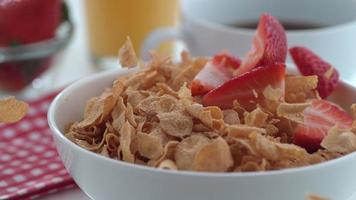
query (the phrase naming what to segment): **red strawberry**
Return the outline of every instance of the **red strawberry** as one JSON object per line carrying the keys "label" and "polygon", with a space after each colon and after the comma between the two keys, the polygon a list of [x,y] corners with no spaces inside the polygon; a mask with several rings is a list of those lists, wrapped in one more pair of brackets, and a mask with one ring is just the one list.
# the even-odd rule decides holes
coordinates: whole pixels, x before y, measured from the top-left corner
{"label": "red strawberry", "polygon": [[294,47],[289,50],[292,57],[299,70],[302,74],[306,76],[311,75],[318,75],[318,84],[317,89],[321,98],[327,98],[333,91],[336,87],[338,83],[339,78],[339,74],[337,70],[330,64],[323,60],[318,56],[314,53],[308,49],[304,47]]}
{"label": "red strawberry", "polygon": [[225,66],[224,67],[228,69],[233,70],[237,69],[240,65],[241,64],[241,60],[240,59],[235,57],[229,53],[227,52],[224,52],[217,54],[214,56],[212,61],[216,64],[220,64]]}
{"label": "red strawberry", "polygon": [[0,0],[0,46],[9,46],[15,44],[25,44],[40,41],[45,39],[49,39],[54,37],[55,32],[59,24],[61,15],[61,0],[4,0]]}
{"label": "red strawberry", "polygon": [[283,27],[276,18],[270,15],[266,14],[262,14],[258,25],[256,33],[253,40],[253,47],[248,53],[246,57],[241,64],[241,66],[234,72],[234,76],[239,75],[251,70],[255,67],[268,65],[273,64],[277,62],[284,63],[286,59],[287,53],[287,41],[285,32]]}
{"label": "red strawberry", "polygon": [[203,95],[227,81],[232,78],[232,71],[237,68],[238,68],[240,64],[240,60],[227,53],[221,53],[214,56],[204,67],[196,76],[192,82],[190,87],[193,95]]}
{"label": "red strawberry", "polygon": [[294,135],[294,143],[306,149],[310,152],[314,152],[320,148],[320,144],[323,139],[327,134],[327,131],[331,128],[336,125],[343,129],[347,129],[351,127],[353,121],[351,117],[342,109],[337,105],[325,100],[313,100],[311,107],[306,108],[303,113],[304,115],[304,124],[297,125]]}
{"label": "red strawberry", "polygon": [[240,76],[234,78],[226,82],[222,85],[206,94],[203,98],[203,104],[206,106],[210,106],[214,105],[224,109],[227,108],[231,108],[235,99],[246,109],[251,110],[256,107],[256,103],[264,104],[264,99],[263,92],[266,87],[270,85],[274,88],[280,88],[284,91],[285,68],[285,64],[280,63],[276,63],[271,65],[259,67],[248,72]]}

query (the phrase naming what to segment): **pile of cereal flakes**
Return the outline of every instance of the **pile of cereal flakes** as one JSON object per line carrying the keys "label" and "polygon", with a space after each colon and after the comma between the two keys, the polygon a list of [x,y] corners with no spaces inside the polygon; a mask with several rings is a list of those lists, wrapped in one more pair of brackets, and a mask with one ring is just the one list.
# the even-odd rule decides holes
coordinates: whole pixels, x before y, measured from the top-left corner
{"label": "pile of cereal flakes", "polygon": [[[292,134],[295,121],[301,120],[301,113],[309,104],[304,99],[313,96],[312,92],[316,85],[315,77],[291,76],[286,76],[286,98],[288,103],[277,101],[274,95],[279,92],[267,88],[264,94],[272,107],[268,109],[257,105],[255,109],[249,112],[235,102],[233,108],[223,110],[216,106],[203,107],[201,96],[192,96],[189,85],[195,76],[207,62],[207,58],[191,58],[188,53],[183,52],[179,63],[172,62],[170,58],[153,53],[151,61],[140,67],[139,71],[126,76],[120,76],[113,83],[112,88],[108,88],[99,96],[91,98],[86,105],[83,120],[71,124],[65,136],[78,145],[88,150],[110,158],[136,164],[164,169],[213,172],[239,172],[275,170],[309,165],[322,162],[342,156],[356,150],[356,120],[351,130],[341,130],[336,127],[332,128],[322,142],[322,149],[310,154],[303,148],[292,144]],[[132,66],[136,65],[133,55],[127,50],[123,52],[121,60],[126,60]],[[352,105],[352,109],[354,120],[356,113],[356,105]]]}

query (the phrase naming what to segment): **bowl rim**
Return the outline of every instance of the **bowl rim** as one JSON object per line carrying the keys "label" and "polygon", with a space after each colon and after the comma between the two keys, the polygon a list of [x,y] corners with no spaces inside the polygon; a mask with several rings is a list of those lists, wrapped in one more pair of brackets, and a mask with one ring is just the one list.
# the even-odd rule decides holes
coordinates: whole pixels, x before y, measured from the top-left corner
{"label": "bowl rim", "polygon": [[[200,172],[190,171],[168,170],[160,169],[152,167],[140,165],[110,158],[101,155],[90,151],[79,146],[68,139],[64,135],[60,130],[55,121],[55,115],[58,105],[63,101],[65,101],[66,97],[70,95],[72,91],[89,83],[100,80],[108,76],[116,75],[118,76],[127,74],[138,69],[119,69],[108,70],[76,81],[61,91],[54,99],[50,105],[47,115],[49,127],[50,127],[52,136],[59,139],[66,146],[87,155],[104,162],[108,162],[120,166],[153,173],[160,173],[172,175],[185,176],[212,177],[255,177],[276,176],[309,172],[315,171],[321,169],[321,168],[332,167],[339,164],[344,161],[351,159],[356,159],[356,152],[353,152],[335,159],[315,164],[299,167],[276,170],[268,171],[246,172]],[[356,88],[347,82],[341,79],[340,83],[352,88],[356,89]],[[56,148],[58,151],[58,147],[56,144]]]}

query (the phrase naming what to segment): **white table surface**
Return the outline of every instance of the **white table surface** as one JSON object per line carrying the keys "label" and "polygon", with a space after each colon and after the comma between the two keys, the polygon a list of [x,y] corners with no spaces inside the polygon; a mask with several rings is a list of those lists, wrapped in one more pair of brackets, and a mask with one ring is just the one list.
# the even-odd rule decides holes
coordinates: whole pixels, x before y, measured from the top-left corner
{"label": "white table surface", "polygon": [[[62,58],[58,64],[50,70],[47,75],[53,80],[53,87],[58,88],[62,87],[82,77],[87,76],[96,72],[96,69],[92,63],[90,62],[87,45],[87,38],[85,33],[86,27],[85,28],[84,13],[83,4],[84,0],[67,0],[68,3],[71,10],[71,15],[73,20],[75,24],[75,33],[70,44],[67,49],[64,53]],[[82,192],[79,188],[74,188],[76,189],[71,189],[52,194],[39,198],[39,200],[60,200],[64,199],[83,200],[89,200],[90,198]],[[351,77],[348,81],[354,85],[356,85],[356,73],[355,76]],[[350,199],[348,200],[356,200],[356,194]]]}

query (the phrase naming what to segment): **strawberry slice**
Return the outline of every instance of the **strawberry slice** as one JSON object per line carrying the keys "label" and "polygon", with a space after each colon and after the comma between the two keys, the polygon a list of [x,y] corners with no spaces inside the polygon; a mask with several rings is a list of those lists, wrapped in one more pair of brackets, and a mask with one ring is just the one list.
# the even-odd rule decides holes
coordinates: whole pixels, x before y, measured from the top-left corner
{"label": "strawberry slice", "polygon": [[213,58],[213,62],[216,64],[220,64],[224,66],[224,67],[228,69],[233,70],[237,69],[240,65],[241,64],[241,60],[240,59],[235,57],[231,54],[228,52],[221,52],[223,53],[216,54]]}
{"label": "strawberry slice", "polygon": [[252,70],[240,76],[234,78],[226,82],[217,88],[213,90],[206,94],[203,98],[203,104],[206,106],[218,106],[223,109],[232,107],[234,100],[237,100],[245,109],[250,110],[254,109],[256,107],[256,103],[263,105],[264,103],[264,97],[263,92],[266,87],[270,85],[273,88],[281,88],[283,92],[284,90],[285,68],[285,64],[280,63],[276,63],[271,65],[259,67]]}
{"label": "strawberry slice", "polygon": [[289,50],[294,62],[297,66],[299,70],[302,74],[306,76],[313,75],[318,75],[318,81],[317,90],[319,93],[320,97],[324,99],[328,97],[332,93],[336,87],[338,83],[339,78],[339,74],[337,70],[330,64],[322,59],[317,55],[310,50],[304,47],[294,47]]}
{"label": "strawberry slice", "polygon": [[238,69],[234,73],[235,76],[242,74],[256,67],[269,65],[277,62],[284,63],[286,59],[287,53],[287,41],[285,32],[283,27],[276,18],[270,15],[266,14],[262,14],[258,25],[256,33],[253,40],[253,44],[252,48],[248,53]]}
{"label": "strawberry slice", "polygon": [[214,56],[195,77],[191,84],[191,91],[193,95],[203,95],[227,81],[231,79],[233,70],[239,67],[241,61],[237,58],[234,57],[228,53],[221,53]]}
{"label": "strawberry slice", "polygon": [[298,124],[295,130],[294,135],[294,143],[306,149],[310,152],[315,152],[320,148],[320,144],[323,139],[327,134],[327,131],[331,128],[336,125],[340,128],[345,129],[351,128],[353,120],[344,110],[337,105],[325,100],[313,100],[310,107],[306,108],[303,113],[304,115],[304,124]]}

